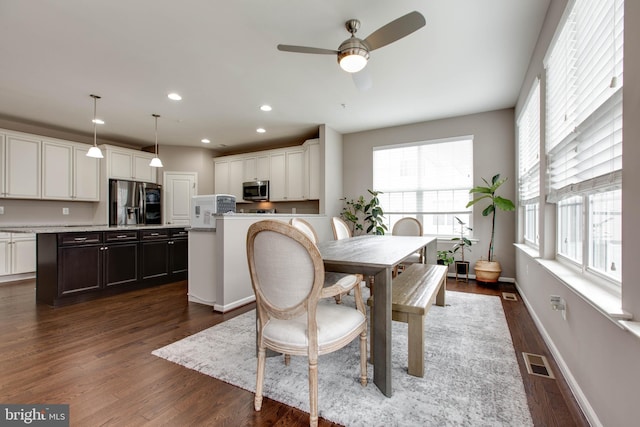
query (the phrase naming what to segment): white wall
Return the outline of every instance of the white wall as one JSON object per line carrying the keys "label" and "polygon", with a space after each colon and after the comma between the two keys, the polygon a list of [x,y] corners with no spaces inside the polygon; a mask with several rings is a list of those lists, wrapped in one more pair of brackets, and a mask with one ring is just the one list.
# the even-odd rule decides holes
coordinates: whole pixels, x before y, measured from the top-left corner
{"label": "white wall", "polygon": [[[344,169],[344,195],[349,199],[354,199],[361,195],[368,195],[367,189],[372,189],[373,181],[372,171],[373,147],[446,138],[473,134],[474,140],[473,149],[474,185],[482,184],[482,178],[491,179],[497,172],[508,179],[501,189],[501,196],[514,200],[516,179],[514,161],[514,112],[512,108],[490,112],[420,123],[374,130],[344,135],[343,156],[345,160]],[[515,278],[515,258],[513,244],[515,237],[515,212],[497,212],[495,256],[501,262],[503,271],[502,277]],[[478,259],[487,255],[491,224],[490,217],[482,217],[481,213],[482,209],[475,209],[473,217],[473,237],[480,241],[471,248],[470,260],[472,264]]]}
{"label": "white wall", "polygon": [[[516,255],[517,286],[519,290],[576,396],[592,425],[614,426],[635,425],[640,417],[640,407],[637,403],[637,391],[640,384],[640,339],[617,325],[551,275],[534,260],[519,250]],[[623,270],[622,274],[623,292],[623,308],[634,315],[636,322],[640,314],[640,286],[635,275],[635,243],[640,237],[640,228],[635,224],[640,215],[640,192],[637,187],[640,177],[640,146],[636,143],[640,137],[640,55],[636,42],[640,37],[640,1],[626,0],[625,5],[624,109],[624,134],[622,207],[623,213],[622,236]],[[542,60],[567,1],[552,2],[517,105],[521,106],[535,76],[542,72]],[[564,321],[559,312],[551,311],[549,301],[549,295],[559,295],[567,301],[567,317]],[[545,214],[553,209],[545,209]]]}
{"label": "white wall", "polygon": [[330,217],[339,215],[342,210],[343,186],[343,172],[344,168],[343,151],[343,136],[325,124],[320,127],[320,147],[321,157],[320,162],[321,196],[320,200],[319,213],[324,214]]}

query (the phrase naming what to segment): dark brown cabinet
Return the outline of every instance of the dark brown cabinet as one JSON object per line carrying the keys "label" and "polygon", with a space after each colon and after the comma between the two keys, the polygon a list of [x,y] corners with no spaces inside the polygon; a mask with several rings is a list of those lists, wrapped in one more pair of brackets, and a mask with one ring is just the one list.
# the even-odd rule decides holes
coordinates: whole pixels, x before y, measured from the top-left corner
{"label": "dark brown cabinet", "polygon": [[141,279],[149,281],[158,280],[158,278],[168,278],[169,281],[181,280],[186,278],[188,259],[188,233],[183,229],[166,229],[164,230],[145,230],[140,232],[141,264],[140,268],[141,272]]}
{"label": "dark brown cabinet", "polygon": [[134,283],[138,281],[138,231],[126,231],[124,232],[104,232],[105,244],[103,248],[104,281],[105,287]]}
{"label": "dark brown cabinet", "polygon": [[102,274],[103,256],[103,238],[102,233],[66,233],[58,236],[58,281],[58,294],[61,296],[100,289],[103,284]]}
{"label": "dark brown cabinet", "polygon": [[157,285],[185,279],[187,275],[188,255],[188,233],[182,228],[164,228],[158,229],[99,231],[93,232],[37,234],[37,272],[36,295],[37,300],[54,306],[80,301],[144,286]]}

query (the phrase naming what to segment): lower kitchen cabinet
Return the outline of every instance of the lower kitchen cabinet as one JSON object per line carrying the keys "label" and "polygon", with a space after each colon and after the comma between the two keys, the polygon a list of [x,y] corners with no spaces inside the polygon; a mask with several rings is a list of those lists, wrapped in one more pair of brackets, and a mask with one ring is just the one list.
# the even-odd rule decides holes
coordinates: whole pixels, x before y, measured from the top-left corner
{"label": "lower kitchen cabinet", "polygon": [[171,281],[186,279],[188,266],[188,233],[183,229],[166,229],[164,230],[146,230],[140,231],[141,265],[141,280],[149,280],[164,277],[169,277]]}
{"label": "lower kitchen cabinet", "polygon": [[175,229],[160,229],[101,231],[94,232],[38,234],[36,297],[37,301],[56,306],[94,298],[145,286],[162,284],[185,279],[187,274],[186,263],[183,259],[189,257],[183,247],[187,247],[187,232],[182,228]]}

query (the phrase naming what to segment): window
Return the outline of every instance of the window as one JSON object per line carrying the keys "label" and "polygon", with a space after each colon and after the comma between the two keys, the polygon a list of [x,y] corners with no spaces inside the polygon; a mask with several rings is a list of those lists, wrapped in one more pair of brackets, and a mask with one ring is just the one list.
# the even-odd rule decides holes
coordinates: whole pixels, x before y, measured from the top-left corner
{"label": "window", "polygon": [[449,139],[380,147],[375,147],[373,154],[373,186],[375,190],[383,192],[379,197],[390,231],[397,220],[406,216],[414,217],[422,221],[424,234],[432,235],[453,236],[460,231],[455,215],[470,226],[471,210],[465,206],[470,200],[469,190],[473,187],[473,151],[472,136]]}
{"label": "window", "polygon": [[540,161],[539,157],[540,149],[540,88],[539,81],[537,78],[517,122],[518,150],[519,204],[523,212],[522,220],[524,233],[523,238],[526,243],[537,247],[539,243],[538,234],[538,217],[540,186]]}
{"label": "window", "polygon": [[547,83],[546,98],[546,145],[548,186],[546,202],[557,203],[557,253],[559,258],[578,264],[582,269],[620,282],[621,252],[622,112],[623,60],[623,0],[576,0],[568,10],[545,62]]}

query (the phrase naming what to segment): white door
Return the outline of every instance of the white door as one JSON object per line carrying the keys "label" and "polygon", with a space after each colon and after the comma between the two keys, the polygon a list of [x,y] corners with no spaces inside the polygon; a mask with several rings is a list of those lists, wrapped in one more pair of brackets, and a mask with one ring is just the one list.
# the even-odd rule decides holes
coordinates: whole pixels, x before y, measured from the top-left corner
{"label": "white door", "polygon": [[190,225],[191,198],[197,194],[197,172],[164,172],[163,177],[164,203],[164,223],[175,225]]}

